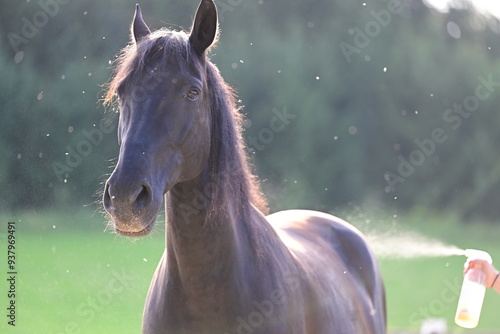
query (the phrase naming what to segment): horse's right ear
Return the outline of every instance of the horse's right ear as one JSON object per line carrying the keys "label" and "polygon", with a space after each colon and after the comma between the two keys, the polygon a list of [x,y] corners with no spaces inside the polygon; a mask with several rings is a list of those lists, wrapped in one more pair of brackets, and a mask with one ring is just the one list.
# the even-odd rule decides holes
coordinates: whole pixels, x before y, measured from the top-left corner
{"label": "horse's right ear", "polygon": [[137,44],[140,40],[140,39],[150,34],[150,30],[147,26],[142,17],[142,13],[139,4],[136,4],[136,8],[133,20],[131,29],[131,33],[132,37]]}
{"label": "horse's right ear", "polygon": [[216,38],[217,32],[217,9],[213,0],[202,0],[199,6],[194,21],[189,40],[197,55],[201,56],[209,46],[213,43]]}

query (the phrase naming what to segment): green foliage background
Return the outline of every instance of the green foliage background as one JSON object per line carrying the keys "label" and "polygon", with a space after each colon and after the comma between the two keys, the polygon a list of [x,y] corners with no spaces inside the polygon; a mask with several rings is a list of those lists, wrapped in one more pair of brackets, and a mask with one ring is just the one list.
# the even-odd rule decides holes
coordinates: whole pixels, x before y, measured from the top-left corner
{"label": "green foliage background", "polygon": [[[498,216],[500,165],[497,147],[500,118],[496,107],[499,103],[498,85],[460,125],[442,119],[447,109],[473,95],[482,78],[500,82],[498,21],[468,10],[468,3],[462,3],[463,8],[441,13],[427,7],[419,0],[324,1],[318,0],[271,1],[219,0],[221,40],[212,57],[228,82],[237,89],[249,121],[246,133],[255,162],[273,209],[300,207],[329,211],[353,203],[366,203],[403,210],[421,206],[431,210],[458,211],[464,220],[476,216],[493,220]],[[129,23],[134,9],[134,1],[47,1],[4,2],[0,23],[1,112],[0,153],[0,205],[5,211],[33,208],[78,206],[91,203],[118,152],[115,136],[116,118],[110,109],[107,118],[99,101],[110,74],[110,63],[120,48],[127,44]],[[142,5],[145,18],[153,30],[163,26],[189,27],[197,3],[184,1],[144,1]],[[415,140],[426,142],[436,128],[443,129],[446,140],[425,153],[416,145]],[[279,131],[269,132],[269,126],[277,110],[294,116]],[[409,161],[413,156],[415,164],[409,176],[398,172],[402,159]],[[100,137],[95,131],[104,117],[109,131]],[[94,144],[85,147],[86,133],[94,133]],[[348,44],[357,50],[346,56],[341,49]],[[458,26],[460,38],[451,37]]]}

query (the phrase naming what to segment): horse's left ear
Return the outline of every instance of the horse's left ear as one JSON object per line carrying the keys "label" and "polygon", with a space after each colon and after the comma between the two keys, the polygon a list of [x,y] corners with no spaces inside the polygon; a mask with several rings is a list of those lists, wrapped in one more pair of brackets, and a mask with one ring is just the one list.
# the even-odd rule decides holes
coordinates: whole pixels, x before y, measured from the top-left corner
{"label": "horse's left ear", "polygon": [[133,20],[132,24],[131,31],[132,36],[136,43],[138,43],[140,39],[150,34],[150,30],[147,26],[143,19],[141,9],[139,5],[140,4],[136,4],[136,9]]}
{"label": "horse's left ear", "polygon": [[217,10],[213,0],[202,0],[199,6],[194,21],[189,40],[197,55],[201,56],[205,51],[215,40],[217,32]]}

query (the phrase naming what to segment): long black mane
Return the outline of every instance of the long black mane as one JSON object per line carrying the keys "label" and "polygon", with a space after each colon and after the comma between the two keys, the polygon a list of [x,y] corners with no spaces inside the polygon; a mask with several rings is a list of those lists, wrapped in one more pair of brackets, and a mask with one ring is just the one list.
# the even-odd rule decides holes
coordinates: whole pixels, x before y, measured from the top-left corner
{"label": "long black mane", "polygon": [[[225,83],[216,66],[208,59],[204,59],[206,70],[206,81],[210,100],[212,121],[211,148],[209,160],[209,177],[213,180],[212,193],[209,197],[209,215],[214,215],[228,207],[228,203],[234,203],[236,208],[244,208],[251,204],[267,214],[267,204],[262,194],[256,177],[252,174],[242,136],[242,115],[236,106],[234,90]],[[105,95],[104,104],[111,105],[115,103],[119,92],[127,91],[126,87],[134,87],[141,76],[151,69],[151,64],[167,64],[167,57],[174,57],[178,63],[192,61],[192,57],[198,57],[191,49],[188,34],[183,32],[161,29],[152,33],[138,43],[133,43],[123,49],[115,62],[115,70]],[[168,69],[160,68],[159,71],[168,71]]]}

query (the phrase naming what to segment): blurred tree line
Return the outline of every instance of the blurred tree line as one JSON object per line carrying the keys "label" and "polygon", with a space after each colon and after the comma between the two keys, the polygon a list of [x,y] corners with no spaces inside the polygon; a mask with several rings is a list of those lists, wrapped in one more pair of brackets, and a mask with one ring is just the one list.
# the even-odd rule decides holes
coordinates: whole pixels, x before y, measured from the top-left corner
{"label": "blurred tree line", "polygon": [[[500,196],[500,155],[498,151],[500,118],[497,108],[500,103],[500,25],[497,19],[476,13],[467,2],[456,2],[457,7],[445,13],[429,8],[420,0],[375,0],[357,1],[335,0],[216,0],[220,11],[221,40],[211,56],[228,83],[236,88],[247,116],[245,137],[272,208],[308,208],[331,211],[353,203],[363,203],[406,210],[419,206],[429,210],[456,211],[465,219],[476,217],[495,219],[500,212],[497,200]],[[0,14],[0,65],[2,76],[0,83],[0,195],[2,211],[92,204],[118,153],[115,110],[104,110],[99,101],[111,72],[110,65],[118,51],[128,43],[130,23],[136,1],[91,1],[42,0],[4,2]],[[153,30],[164,26],[189,28],[199,1],[145,1],[141,2],[145,19]]]}

